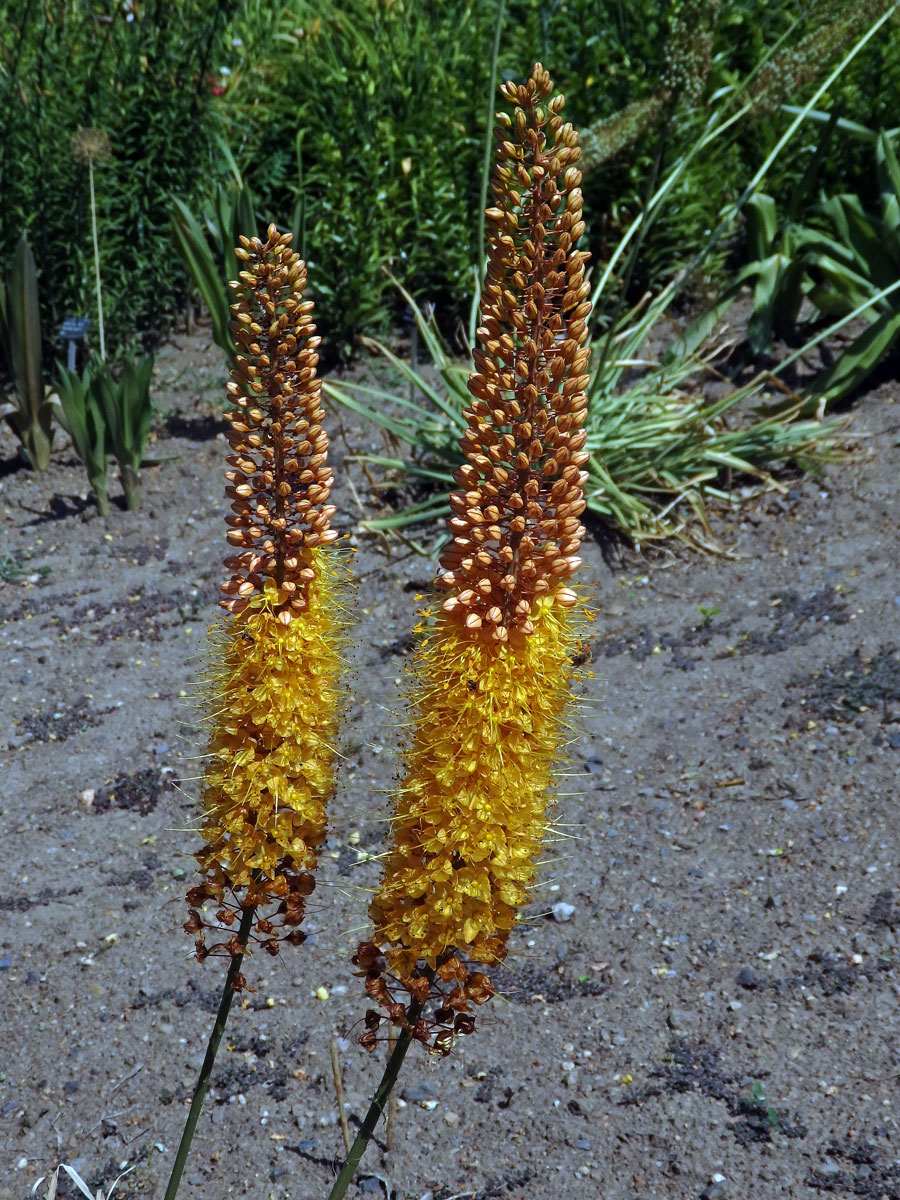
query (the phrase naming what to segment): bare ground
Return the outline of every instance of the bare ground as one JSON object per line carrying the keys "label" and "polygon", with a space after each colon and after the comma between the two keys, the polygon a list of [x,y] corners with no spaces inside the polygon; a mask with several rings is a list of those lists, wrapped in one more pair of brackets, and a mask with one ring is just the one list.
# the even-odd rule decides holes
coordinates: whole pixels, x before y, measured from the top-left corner
{"label": "bare ground", "polygon": [[[900,591],[896,563],[898,384],[886,382],[856,405],[853,457],[719,522],[732,559],[669,552],[605,562],[596,543],[588,546],[586,580],[599,610],[549,861],[502,978],[503,994],[444,1063],[411,1053],[391,1151],[372,1146],[359,1194],[498,1200],[848,1196],[900,1198],[898,958],[900,867],[894,782],[900,758]],[[8,434],[0,445],[3,691],[0,719],[0,814],[7,867],[0,877],[0,1197],[21,1200],[58,1161],[72,1163],[96,1187],[133,1165],[117,1196],[161,1197],[221,986],[221,963],[196,964],[182,926],[196,840],[191,794],[202,747],[193,706],[222,571],[222,437],[209,400],[221,393],[217,353],[197,339],[182,339],[160,355],[156,398],[167,407],[154,451],[171,460],[147,472],[144,509],[96,517],[75,455],[62,446],[43,477],[21,470]],[[351,1126],[360,1120],[382,1065],[355,1045],[366,1001],[347,961],[366,925],[365,906],[385,837],[409,633],[430,566],[359,537],[355,661],[331,831],[303,947],[249,966],[252,991],[234,1011],[185,1179],[184,1200],[242,1195],[309,1200],[325,1195],[342,1147],[330,1066],[329,1038],[340,1037]],[[374,434],[351,425],[335,454],[369,445]],[[342,526],[352,537],[360,514],[342,486]],[[566,921],[551,915],[559,901],[574,908]]]}

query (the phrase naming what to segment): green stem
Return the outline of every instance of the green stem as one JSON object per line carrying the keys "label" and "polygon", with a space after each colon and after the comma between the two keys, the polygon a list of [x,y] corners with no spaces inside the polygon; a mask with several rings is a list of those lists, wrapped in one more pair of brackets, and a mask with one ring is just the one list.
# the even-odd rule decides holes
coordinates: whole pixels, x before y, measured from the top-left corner
{"label": "green stem", "polygon": [[90,194],[96,282],[101,360],[105,360],[106,356],[105,349],[105,336],[100,267],[99,247],[94,183],[93,162],[89,157],[88,161],[89,171]]}
{"label": "green stem", "polygon": [[[383,1113],[389,1096],[395,1084],[412,1038],[408,1030],[402,1030],[398,1037],[368,1111],[343,1165],[328,1196],[328,1200],[342,1200],[355,1174],[363,1154]],[[423,1004],[413,1000],[407,1012],[407,1019],[410,1026],[414,1026],[421,1013]]]}
{"label": "green stem", "polygon": [[[242,963],[243,953],[232,957],[226,978],[222,996],[214,1025],[208,1043],[205,1057],[199,1075],[191,1105],[170,1177],[164,1200],[174,1200],[177,1193],[198,1120],[209,1085],[211,1073],[224,1031],[234,994],[234,982]],[[242,947],[246,946],[256,909],[252,906],[243,910],[237,938]]]}
{"label": "green stem", "polygon": [[121,480],[126,499],[126,509],[133,510],[140,507],[141,497],[140,474],[138,469],[128,465],[120,465]]}

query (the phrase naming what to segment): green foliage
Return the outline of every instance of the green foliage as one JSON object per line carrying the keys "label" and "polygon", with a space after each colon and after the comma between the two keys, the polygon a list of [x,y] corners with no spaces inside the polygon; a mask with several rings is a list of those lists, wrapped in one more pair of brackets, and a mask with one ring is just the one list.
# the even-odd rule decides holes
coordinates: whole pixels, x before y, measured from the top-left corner
{"label": "green foliage", "polygon": [[[824,454],[832,433],[829,425],[798,419],[800,402],[789,412],[735,421],[736,412],[763,389],[768,379],[760,378],[712,403],[685,389],[691,377],[702,376],[715,355],[709,339],[721,314],[717,312],[687,330],[656,364],[616,354],[614,366],[592,375],[587,448],[591,452],[586,490],[588,510],[613,524],[632,541],[679,536],[708,547],[714,544],[705,509],[705,499],[734,500],[730,476],[754,477],[762,487],[770,485],[773,465],[791,459],[810,462]],[[420,334],[431,360],[431,371],[421,371],[400,359],[381,343],[369,342],[395,370],[396,386],[385,388],[348,382],[324,382],[325,392],[340,405],[370,420],[413,451],[408,458],[366,455],[365,460],[419,480],[439,482],[445,490],[462,460],[458,442],[467,426],[462,413],[468,402],[467,365],[452,361],[435,327],[407,292],[404,297],[414,310]],[[428,523],[450,512],[444,489],[438,496],[430,493],[398,514],[365,523],[373,531],[399,530]],[[618,347],[645,342],[649,326],[641,316],[618,331]],[[636,367],[646,368],[636,381],[617,390],[597,382]],[[413,383],[418,399],[404,397],[400,382]]]}
{"label": "green foliage", "polygon": [[63,368],[59,368],[58,393],[60,422],[72,438],[74,448],[84,464],[101,514],[108,512],[106,474],[110,456],[118,462],[127,509],[135,509],[140,505],[140,468],[149,436],[153,410],[150,393],[153,364],[153,356],[132,356],[124,358],[118,376],[114,375],[108,363],[96,357],[91,359],[81,375]]}
{"label": "green foliage", "polygon": [[805,241],[804,230],[792,223],[779,230],[775,200],[765,193],[756,193],[745,205],[747,243],[751,261],[737,277],[737,286],[752,280],[754,309],[747,330],[748,343],[756,354],[769,348],[774,337],[789,338],[793,333],[805,293],[803,262],[801,251]]}
{"label": "green foliage", "polygon": [[833,231],[833,236],[821,236],[807,253],[809,268],[815,280],[810,297],[820,311],[829,315],[842,315],[867,303],[872,306],[865,311],[870,318],[888,312],[897,305],[878,296],[900,279],[900,166],[891,140],[882,132],[876,141],[876,175],[878,186],[879,212],[867,212],[860,197],[854,194],[840,194],[824,200],[820,212]]}
{"label": "green foliage", "polygon": [[127,509],[134,509],[140,505],[140,468],[149,435],[153,412],[150,392],[153,364],[153,356],[131,357],[124,359],[118,378],[114,377],[106,363],[96,363],[93,382],[106,427],[107,449],[118,463]]}
{"label": "green foliage", "polygon": [[[657,358],[648,351],[660,338],[659,325],[693,274],[712,253],[769,171],[804,124],[808,112],[873,37],[878,28],[874,24],[846,53],[775,142],[742,191],[676,277],[654,295],[648,294],[630,311],[616,316],[614,304],[602,304],[607,291],[630,276],[647,229],[664,214],[695,163],[710,155],[737,120],[722,107],[711,114],[701,135],[651,191],[643,208],[595,280],[592,299],[596,307],[587,422],[588,476],[587,509],[609,520],[634,541],[685,534],[685,512],[700,520],[689,535],[696,543],[711,540],[704,502],[708,497],[729,501],[733,476],[755,477],[764,486],[771,485],[771,467],[787,460],[812,462],[824,453],[831,437],[830,427],[803,418],[810,406],[802,395],[776,405],[765,392],[777,375],[814,345],[809,342],[775,369],[711,402],[704,399],[698,385],[704,374],[715,369],[717,330],[736,288],[693,323]],[[325,384],[334,400],[380,424],[393,438],[413,448],[412,461],[381,457],[380,464],[422,478],[448,483],[461,458],[457,443],[466,425],[461,412],[468,399],[461,371],[452,364],[435,329],[407,291],[399,289],[412,308],[442,387],[377,343],[373,344],[413,387],[409,400],[383,388]],[[446,502],[427,496],[401,514],[369,524],[372,529],[402,528],[444,514]],[[771,211],[757,204],[760,245],[772,241]],[[749,418],[740,416],[754,398],[760,409]]]}
{"label": "green foliage", "polygon": [[[171,267],[170,245],[173,195],[180,248],[205,303],[213,305],[216,338],[227,345],[216,279],[231,277],[234,265],[220,254],[219,234],[229,256],[241,178],[223,145],[230,144],[260,214],[295,233],[295,246],[309,261],[328,351],[348,357],[361,334],[385,336],[402,311],[380,268],[388,264],[420,302],[433,301],[445,333],[463,316],[479,252],[481,164],[492,105],[491,72],[513,79],[540,58],[569,98],[568,114],[578,127],[599,132],[609,155],[584,181],[588,242],[599,265],[643,215],[647,198],[704,133],[711,113],[727,103],[746,112],[711,156],[695,157],[652,222],[644,220],[638,255],[602,296],[612,310],[662,286],[698,253],[723,212],[777,144],[792,109],[888,0],[815,0],[801,14],[790,0],[655,0],[599,5],[593,0],[507,0],[496,54],[494,48],[502,1],[334,0],[142,0],[43,0],[19,6],[0,1],[0,184],[0,258],[9,259],[22,228],[29,229],[42,266],[41,301],[45,335],[74,314],[98,315],[91,260],[89,173],[93,169],[111,352],[159,333],[185,294],[185,279]],[[823,102],[848,125],[887,126],[900,82],[900,40],[885,29],[829,90]],[[830,193],[856,192],[867,210],[877,199],[866,181],[865,149],[857,138],[834,137],[821,161],[821,181]],[[819,132],[809,123],[793,152],[772,162],[766,188],[782,209],[816,153]],[[70,140],[86,128],[109,136],[110,156],[78,160]],[[721,283],[729,245],[722,241],[704,259],[694,290]],[[199,248],[208,241],[216,271]]]}
{"label": "green foliage", "polygon": [[236,23],[244,45],[221,109],[230,143],[265,212],[295,233],[295,247],[308,262],[318,310],[332,351],[349,356],[358,334],[385,332],[396,315],[396,297],[381,269],[389,264],[417,294],[440,296],[446,317],[460,314],[470,287],[478,224],[478,183],[486,119],[495,6],[471,0],[449,0],[434,6],[409,0],[353,0],[341,5],[294,0],[282,6],[247,6],[243,22]]}
{"label": "green foliage", "polygon": [[231,296],[226,283],[237,275],[238,265],[234,252],[241,235],[248,237],[256,235],[255,201],[252,192],[235,168],[232,178],[228,182],[219,183],[202,213],[202,221],[195,218],[183,200],[173,199],[172,225],[176,246],[191,279],[210,315],[214,340],[232,363],[235,352],[229,329]]}
{"label": "green foliage", "polygon": [[109,456],[106,446],[106,426],[94,385],[92,367],[90,363],[82,375],[64,368],[59,368],[57,386],[59,402],[58,420],[72,440],[74,449],[86,468],[89,483],[101,515],[106,515],[109,509],[107,490],[107,469]]}
{"label": "green foliage", "polygon": [[892,347],[900,341],[900,166],[890,137],[882,132],[875,139],[878,212],[866,211],[859,195],[841,194],[824,199],[811,212],[808,225],[788,219],[779,225],[774,201],[769,196],[757,195],[749,223],[751,251],[759,257],[738,276],[738,284],[746,278],[755,279],[754,310],[748,332],[754,350],[766,349],[774,332],[783,337],[793,334],[803,296],[807,295],[820,314],[839,318],[839,324],[858,315],[869,321],[868,328],[853,341],[813,385],[810,398],[817,404],[831,404],[859,386]]}
{"label": "green foliage", "polygon": [[781,1121],[774,1107],[769,1103],[763,1083],[758,1080],[754,1082],[748,1101],[749,1105],[757,1108],[764,1116],[769,1126],[779,1132],[783,1131]]}
{"label": "green foliage", "polygon": [[[295,232],[297,248],[309,261],[327,347],[347,357],[359,334],[383,337],[401,313],[381,270],[387,264],[417,299],[436,303],[439,324],[447,332],[463,316],[479,251],[479,168],[489,124],[491,67],[499,1],[450,0],[442,5],[361,0],[319,2],[292,0],[276,7],[254,0],[231,26],[238,35],[226,94],[217,102],[229,141],[266,217]],[[799,18],[788,0],[636,0],[635,4],[597,5],[596,0],[507,0],[497,63],[502,78],[516,78],[535,58],[545,62],[568,99],[567,116],[606,146],[583,181],[590,247],[600,263],[640,216],[658,178],[665,177],[705,133],[711,112],[744,113],[711,155],[696,156],[640,239],[640,253],[603,302],[632,301],[648,288],[658,290],[701,249],[709,232],[778,142],[788,120],[780,105],[806,97],[840,55],[888,4],[888,0],[817,0]],[[848,119],[870,121],[887,103],[866,81],[877,76],[900,83],[900,40],[883,36],[869,45],[829,91],[828,101]],[[791,153],[770,164],[769,187],[777,204],[794,194],[816,152],[818,132],[809,125]],[[842,187],[862,174],[860,155],[835,138],[820,164],[823,180]],[[705,257],[693,289],[723,284],[728,245],[723,242]]]}
{"label": "green foliage", "polygon": [[96,315],[87,162],[79,160],[72,140],[85,127],[104,131],[109,138],[110,158],[93,163],[107,315],[106,337],[112,349],[163,329],[184,291],[182,279],[172,270],[169,227],[170,193],[190,197],[210,170],[210,72],[222,52],[228,18],[238,7],[237,0],[147,0],[130,5],[117,0],[36,0],[26,4],[0,3],[0,174],[3,202],[0,206],[0,261],[8,259],[22,229],[29,230],[41,267],[41,304],[45,333],[57,330],[65,316]]}
{"label": "green foliage", "polygon": [[13,389],[13,403],[0,404],[0,417],[4,417],[19,440],[30,465],[36,470],[45,470],[49,464],[53,436],[52,411],[42,373],[42,341],[36,265],[27,237],[23,232],[17,243],[5,284],[0,279],[0,344],[5,368],[11,377]]}

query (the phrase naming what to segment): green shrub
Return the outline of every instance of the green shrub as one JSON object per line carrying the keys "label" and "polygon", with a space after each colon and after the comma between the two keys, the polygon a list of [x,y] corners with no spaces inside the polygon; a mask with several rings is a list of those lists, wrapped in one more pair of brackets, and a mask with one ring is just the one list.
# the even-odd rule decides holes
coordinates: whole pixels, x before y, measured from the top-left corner
{"label": "green shrub", "polygon": [[158,333],[184,291],[183,277],[172,271],[169,233],[170,193],[190,196],[210,168],[210,72],[220,54],[228,16],[238,8],[237,0],[147,0],[135,5],[117,0],[41,0],[32,4],[0,4],[0,192],[0,261],[7,261],[22,230],[28,230],[41,266],[41,306],[45,332],[45,355],[53,359],[52,342],[64,316],[87,315],[97,319],[90,221],[89,172],[72,141],[86,127],[108,135],[111,156],[94,166],[108,342],[113,350],[138,336]]}
{"label": "green shrub", "polygon": [[353,0],[341,6],[297,0],[264,12],[248,7],[243,23],[241,56],[220,106],[238,163],[265,213],[295,232],[295,247],[308,262],[317,305],[331,350],[349,354],[357,334],[384,331],[397,312],[394,294],[381,269],[390,264],[419,295],[439,297],[445,314],[458,316],[470,290],[478,223],[478,181],[486,120],[495,6],[472,0],[447,0],[436,6],[408,0]]}
{"label": "green shrub", "polygon": [[755,196],[754,242],[759,257],[745,268],[737,279],[754,278],[754,311],[747,331],[752,348],[766,349],[773,333],[792,335],[803,296],[808,297],[818,314],[838,318],[839,323],[860,315],[869,327],[857,336],[814,384],[810,398],[817,404],[833,403],[859,386],[900,339],[900,165],[891,139],[882,131],[875,140],[875,175],[878,188],[878,211],[867,210],[858,194],[843,193],[824,198],[807,212],[808,224],[788,218],[779,224],[774,201],[766,195]]}
{"label": "green shrub", "polygon": [[[295,231],[297,248],[310,262],[321,320],[332,349],[347,356],[359,334],[383,335],[403,311],[380,268],[387,264],[418,300],[435,302],[440,325],[448,333],[465,313],[478,255],[480,168],[488,125],[493,39],[499,1],[451,0],[439,5],[377,0],[292,0],[275,7],[254,0],[231,25],[236,37],[227,92],[217,103],[227,138],[266,218]],[[694,145],[714,108],[731,94],[734,110],[749,99],[742,89],[758,67],[751,113],[711,155],[693,162],[644,236],[627,276],[627,299],[664,284],[701,247],[722,211],[766,158],[790,119],[780,106],[807,98],[836,55],[888,5],[888,0],[820,0],[796,20],[796,6],[784,0],[637,0],[634,4],[598,5],[595,0],[507,0],[498,62],[500,78],[513,78],[537,58],[550,67],[561,89],[572,97],[566,114],[578,127],[620,138],[619,150],[585,175],[585,215],[594,263],[602,262],[637,217],[653,187]],[[900,84],[900,40],[885,35],[868,46],[828,95],[829,104],[854,120],[877,125],[891,101],[868,82],[879,74]],[[792,195],[819,138],[812,126],[769,171],[768,186],[779,202]],[[866,169],[857,149],[835,139],[822,166],[822,181],[846,189]],[[699,285],[724,283],[728,243],[706,258]]]}

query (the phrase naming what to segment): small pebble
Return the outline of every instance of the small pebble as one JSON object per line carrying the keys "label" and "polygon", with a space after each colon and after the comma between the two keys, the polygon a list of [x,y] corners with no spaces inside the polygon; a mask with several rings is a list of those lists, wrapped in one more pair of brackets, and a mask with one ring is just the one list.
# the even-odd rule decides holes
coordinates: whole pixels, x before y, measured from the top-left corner
{"label": "small pebble", "polygon": [[569,921],[575,911],[575,906],[562,901],[557,901],[552,907],[552,913],[553,917],[556,922],[564,923]]}

